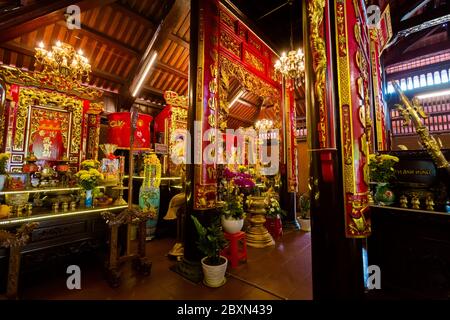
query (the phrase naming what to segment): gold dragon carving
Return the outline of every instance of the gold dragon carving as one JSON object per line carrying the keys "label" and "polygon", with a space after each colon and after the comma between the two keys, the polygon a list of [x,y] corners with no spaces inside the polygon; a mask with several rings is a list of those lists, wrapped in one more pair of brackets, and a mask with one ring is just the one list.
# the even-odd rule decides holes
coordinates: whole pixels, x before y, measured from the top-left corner
{"label": "gold dragon carving", "polygon": [[413,98],[411,102],[402,91],[398,83],[394,81],[393,84],[394,88],[399,95],[403,106],[399,104],[395,105],[404,119],[404,125],[408,125],[412,122],[419,136],[421,144],[422,144],[432,158],[438,168],[450,170],[450,165],[443,154],[436,140],[429,132],[428,128],[424,124],[422,120],[423,119],[427,118],[418,98]]}
{"label": "gold dragon carving", "polygon": [[327,58],[326,54],[325,41],[321,34],[320,30],[323,20],[325,5],[325,0],[314,0],[309,2],[308,9],[308,14],[310,22],[311,37],[311,42],[313,54],[313,66],[316,79],[314,86],[315,95],[319,105],[319,122],[318,126],[320,143],[320,147],[326,147],[327,142],[326,131],[326,113],[324,92],[325,88],[327,64]]}

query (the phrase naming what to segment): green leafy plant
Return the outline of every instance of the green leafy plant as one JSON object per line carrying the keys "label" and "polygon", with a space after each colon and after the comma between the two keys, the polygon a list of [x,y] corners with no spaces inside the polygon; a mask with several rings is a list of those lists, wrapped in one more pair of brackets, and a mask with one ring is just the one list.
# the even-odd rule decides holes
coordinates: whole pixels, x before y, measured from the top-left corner
{"label": "green leafy plant", "polygon": [[6,174],[6,169],[7,163],[10,157],[10,154],[8,153],[0,153],[0,174]]}
{"label": "green leafy plant", "polygon": [[215,220],[209,227],[205,227],[200,223],[196,217],[191,216],[196,228],[199,238],[197,242],[198,249],[205,254],[207,258],[205,262],[209,265],[220,265],[221,263],[220,252],[227,246],[228,242],[225,238],[219,221]]}
{"label": "green leafy plant", "polygon": [[300,219],[309,219],[310,217],[310,200],[309,193],[303,193],[299,198]]}
{"label": "green leafy plant", "polygon": [[400,159],[397,157],[385,154],[369,154],[369,160],[370,178],[372,182],[390,182],[395,176],[394,166]]}

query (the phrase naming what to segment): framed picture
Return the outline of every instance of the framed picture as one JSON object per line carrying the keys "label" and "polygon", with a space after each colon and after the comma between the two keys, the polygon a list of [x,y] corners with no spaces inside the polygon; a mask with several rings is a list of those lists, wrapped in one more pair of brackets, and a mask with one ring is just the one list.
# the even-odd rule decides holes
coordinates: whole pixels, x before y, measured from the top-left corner
{"label": "framed picture", "polygon": [[11,163],[22,163],[23,161],[23,155],[21,154],[12,154],[11,159]]}
{"label": "framed picture", "polygon": [[[11,165],[10,168],[11,173],[22,173],[22,166],[17,166]],[[14,175],[14,177],[18,177],[16,176]]]}
{"label": "framed picture", "polygon": [[31,106],[29,109],[28,119],[29,117],[28,125],[27,152],[33,151],[37,158],[41,160],[60,160],[64,156],[68,156],[70,147],[71,139],[69,138],[71,134],[72,115],[69,111],[57,109],[49,107]]}

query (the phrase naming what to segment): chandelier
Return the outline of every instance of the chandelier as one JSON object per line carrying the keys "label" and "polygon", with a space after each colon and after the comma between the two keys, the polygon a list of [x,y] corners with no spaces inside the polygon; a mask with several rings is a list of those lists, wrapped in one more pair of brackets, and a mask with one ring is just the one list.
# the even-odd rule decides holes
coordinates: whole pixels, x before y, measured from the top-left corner
{"label": "chandelier", "polygon": [[296,51],[291,49],[287,55],[283,52],[279,60],[277,60],[274,66],[276,70],[282,74],[286,78],[290,78],[295,80],[298,79],[303,79],[305,68],[304,54],[301,48]]}
{"label": "chandelier", "polygon": [[40,42],[35,54],[36,61],[35,66],[41,65],[43,68],[43,72],[50,76],[59,78],[57,80],[64,80],[68,83],[73,82],[77,82],[77,83],[89,80],[89,74],[91,70],[91,66],[89,63],[87,58],[83,56],[81,48],[77,53],[71,45],[58,41],[50,50],[46,50],[43,42]]}
{"label": "chandelier", "polygon": [[255,128],[258,130],[267,131],[273,128],[273,121],[268,119],[260,119],[262,120],[258,120],[255,124]]}

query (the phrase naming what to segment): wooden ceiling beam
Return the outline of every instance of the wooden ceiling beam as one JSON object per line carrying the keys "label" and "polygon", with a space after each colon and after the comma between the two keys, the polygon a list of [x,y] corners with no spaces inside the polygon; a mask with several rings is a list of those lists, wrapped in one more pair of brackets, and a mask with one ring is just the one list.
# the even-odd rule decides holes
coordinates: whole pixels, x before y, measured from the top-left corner
{"label": "wooden ceiling beam", "polygon": [[[166,0],[165,5],[164,12],[160,21],[152,37],[147,44],[144,52],[138,64],[130,74],[127,83],[131,83],[129,87],[124,87],[121,93],[124,105],[130,107],[134,102],[136,98],[132,96],[132,91],[144,75],[145,70],[152,57],[154,52],[161,52],[165,41],[178,21],[188,10],[190,2],[189,0]],[[160,69],[161,68],[169,67],[163,64],[159,64]],[[147,80],[152,71],[151,70],[146,75]],[[141,87],[145,89],[145,84]],[[161,91],[160,96],[164,95]]]}
{"label": "wooden ceiling beam", "polygon": [[136,104],[143,105],[147,107],[153,108],[161,110],[164,109],[164,105],[160,105],[143,99],[137,98],[135,101]]}
{"label": "wooden ceiling beam", "polygon": [[142,89],[158,96],[161,97],[165,94],[164,93],[162,90],[152,87],[148,85],[144,85],[143,84]]}
{"label": "wooden ceiling beam", "polygon": [[189,42],[176,35],[172,33],[171,32],[168,36],[169,39],[185,48],[189,50]]}
{"label": "wooden ceiling beam", "polygon": [[187,73],[185,73],[177,69],[162,62],[158,61],[156,65],[156,68],[160,69],[160,70],[168,72],[176,76],[185,80],[188,80],[188,76]]}
{"label": "wooden ceiling beam", "polygon": [[248,106],[248,107],[257,108],[257,106],[250,102],[242,98],[238,98],[238,100],[237,101],[242,104]]}
{"label": "wooden ceiling beam", "polygon": [[78,5],[82,11],[87,11],[96,7],[110,4],[118,0],[63,0],[59,1],[47,0],[43,0],[31,5],[22,7],[16,10],[10,11],[0,16],[0,43],[6,42],[36,30],[37,29],[57,22],[66,20],[64,15],[69,5]]}
{"label": "wooden ceiling beam", "polygon": [[247,119],[245,119],[236,115],[229,113],[228,116],[230,118],[240,121],[244,123],[251,124],[252,126],[253,122],[251,120]]}
{"label": "wooden ceiling beam", "polygon": [[137,20],[139,23],[144,25],[144,26],[153,30],[155,30],[157,23],[156,23],[143,15],[135,11],[131,8],[124,4],[120,2],[116,2],[111,5],[113,9],[118,11],[127,16],[133,20]]}
{"label": "wooden ceiling beam", "polygon": [[[110,47],[114,48],[131,56],[135,58],[139,56],[139,52],[135,49],[130,46],[115,39],[86,25],[81,24],[81,29],[72,29],[74,30],[67,29],[68,33],[74,34],[79,33],[89,38],[103,43]],[[57,23],[65,28],[66,24],[63,20]]]}

